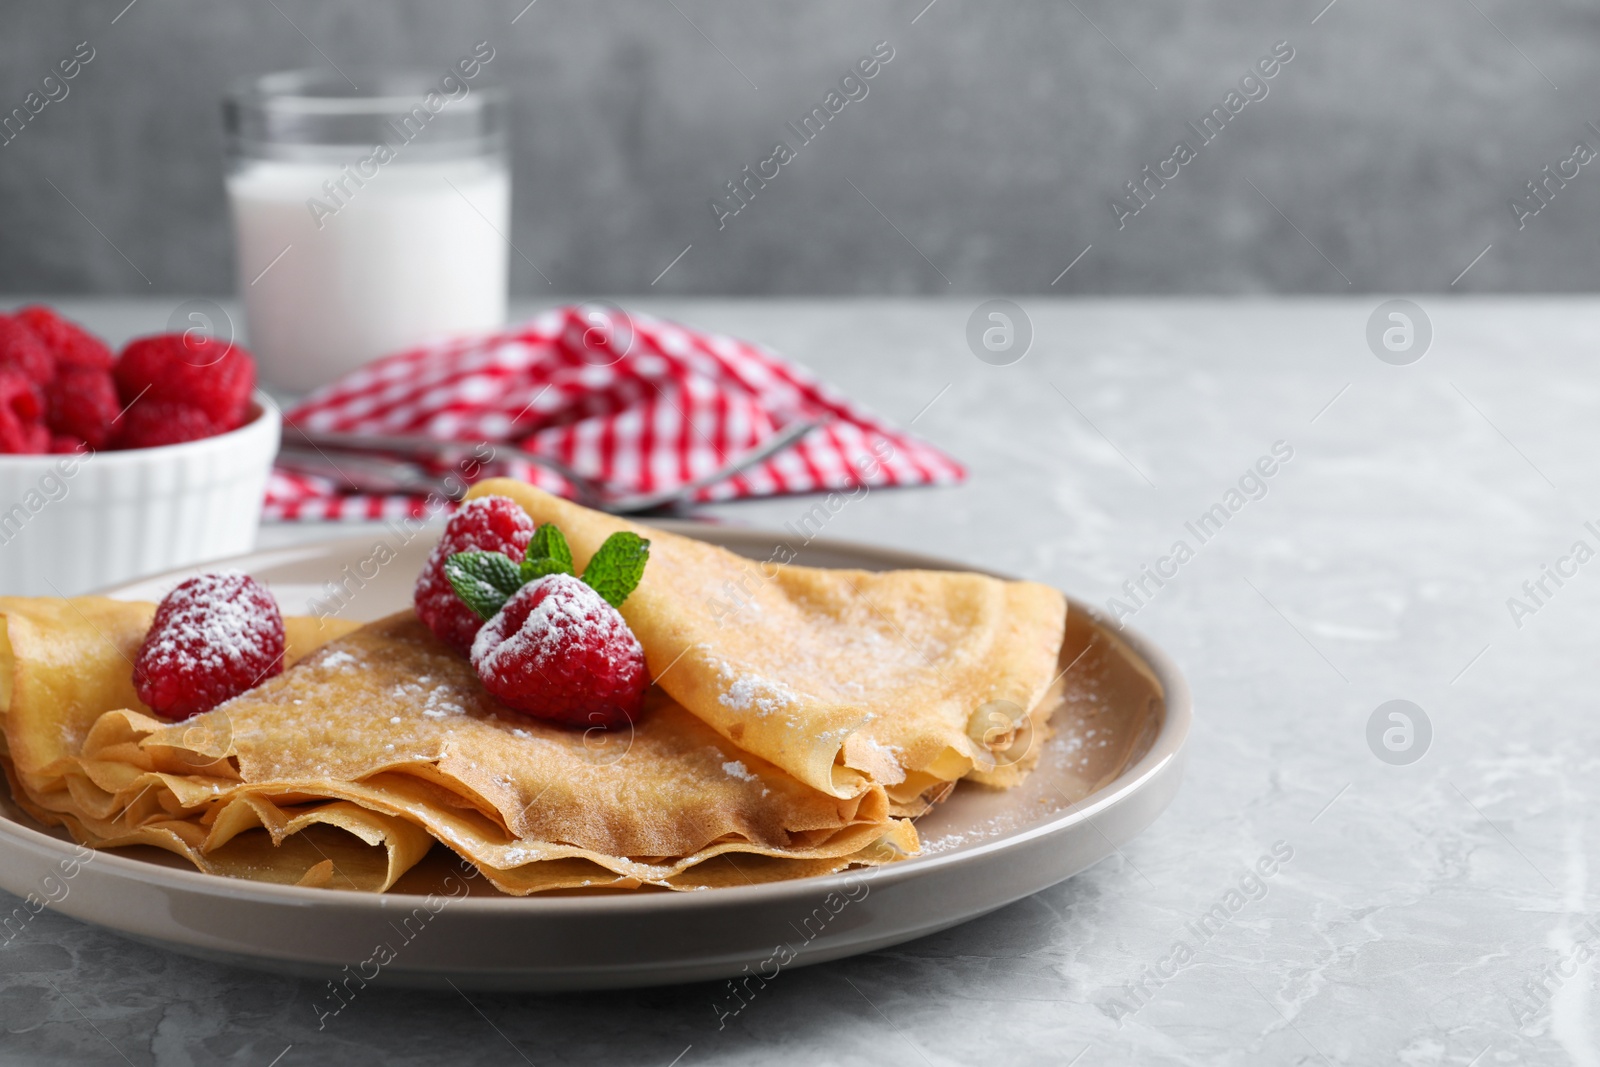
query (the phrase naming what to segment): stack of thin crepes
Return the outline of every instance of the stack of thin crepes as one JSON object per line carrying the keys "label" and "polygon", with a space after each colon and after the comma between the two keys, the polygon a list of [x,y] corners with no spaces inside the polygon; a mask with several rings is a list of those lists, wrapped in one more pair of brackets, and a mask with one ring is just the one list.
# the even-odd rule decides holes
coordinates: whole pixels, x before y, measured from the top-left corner
{"label": "stack of thin crepes", "polygon": [[267,881],[384,891],[442,842],[508,894],[581,889],[699,889],[821,874],[911,856],[920,848],[912,820],[964,777],[997,789],[1014,785],[1033,767],[1052,707],[1067,606],[1049,587],[956,572],[826,570],[745,559],[711,545],[593,512],[514,481],[480,483],[471,495],[503,494],[564,532],[581,567],[611,532],[633,529],[652,540],[650,566],[621,611],[643,646],[654,683],[643,716],[630,730],[580,732],[508,711],[483,690],[470,663],[437,641],[409,611],[367,625],[290,617],[285,672],[208,712],[177,724],[154,719],[133,693],[131,666],[155,606],[90,597],[69,600],[1,598],[0,693],[4,764],[16,801],[33,816],[97,847],[152,845],[184,856],[203,871]]}

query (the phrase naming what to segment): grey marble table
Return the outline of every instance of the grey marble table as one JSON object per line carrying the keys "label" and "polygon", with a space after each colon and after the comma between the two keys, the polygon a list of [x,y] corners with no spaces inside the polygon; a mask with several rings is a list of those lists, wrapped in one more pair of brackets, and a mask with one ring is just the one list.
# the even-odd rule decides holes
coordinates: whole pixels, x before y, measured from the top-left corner
{"label": "grey marble table", "polygon": [[[966,336],[977,301],[656,302],[638,305],[771,344],[968,463],[971,479],[958,489],[875,492],[836,515],[826,533],[958,557],[1042,580],[1128,612],[1184,665],[1198,702],[1187,780],[1172,810],[1116,857],[1068,882],[957,929],[882,952],[787,973],[720,1031],[713,985],[562,996],[433,993],[375,989],[319,1032],[310,984],[187,960],[46,912],[0,954],[0,1063],[271,1064],[864,1064],[1398,1063],[1411,1064],[1600,1063],[1594,969],[1600,724],[1595,723],[1600,550],[1599,303],[1575,300],[1423,299],[1409,351],[1369,297],[1326,301],[1024,301],[1032,348],[976,358]],[[70,305],[114,337],[163,328],[176,299]],[[810,504],[783,499],[708,509],[728,522],[781,526]],[[305,526],[264,529],[263,544],[281,544],[327,531]]]}

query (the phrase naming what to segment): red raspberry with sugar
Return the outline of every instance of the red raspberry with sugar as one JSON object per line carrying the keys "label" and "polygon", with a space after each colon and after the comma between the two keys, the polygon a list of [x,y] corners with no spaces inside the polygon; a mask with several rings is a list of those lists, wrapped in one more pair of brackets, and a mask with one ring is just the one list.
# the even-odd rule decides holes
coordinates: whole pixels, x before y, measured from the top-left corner
{"label": "red raspberry with sugar", "polygon": [[121,408],[114,381],[108,370],[71,364],[59,366],[55,378],[44,388],[48,403],[48,426],[54,433],[70,435],[81,439],[96,451],[107,445],[118,428],[114,423]]}
{"label": "red raspberry with sugar", "polygon": [[142,338],[129,343],[115,366],[115,377],[122,404],[133,404],[137,398],[182,405],[201,411],[222,432],[236,428],[243,422],[255,382],[254,358],[242,347],[201,334],[173,334]]}
{"label": "red raspberry with sugar", "polygon": [[133,682],[139,698],[159,717],[175,722],[210,710],[282,671],[286,645],[284,622],[275,598],[260,584],[243,573],[232,571],[202,575],[183,582],[162,600],[134,663]]}
{"label": "red raspberry with sugar", "polygon": [[470,654],[474,639],[484,622],[456,593],[445,573],[445,562],[455,553],[478,551],[498,552],[518,561],[522,559],[535,532],[535,524],[523,509],[508,497],[488,496],[464,502],[451,518],[440,540],[426,561],[414,588],[414,605],[417,616],[439,639],[465,656]]}
{"label": "red raspberry with sugar", "polygon": [[0,315],[0,368],[11,369],[19,372],[32,381],[42,385],[54,377],[55,359],[48,347],[24,322],[15,317]]}
{"label": "red raspberry with sugar", "polygon": [[24,323],[53,354],[58,368],[68,366],[96,368],[109,371],[113,364],[113,354],[105,343],[76,324],[62,317],[52,309],[41,305],[32,305],[18,310],[14,317]]}
{"label": "red raspberry with sugar", "polygon": [[649,679],[642,646],[619,612],[581,579],[567,574],[553,574],[521,587],[480,630],[472,646],[471,659],[486,690],[512,708],[532,716],[572,726],[614,728],[634,722],[640,714]]}

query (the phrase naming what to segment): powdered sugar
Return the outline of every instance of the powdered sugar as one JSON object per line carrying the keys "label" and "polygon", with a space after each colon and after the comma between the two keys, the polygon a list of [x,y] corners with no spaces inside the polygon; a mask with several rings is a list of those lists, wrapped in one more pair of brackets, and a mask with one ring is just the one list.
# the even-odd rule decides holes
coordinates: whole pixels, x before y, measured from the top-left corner
{"label": "powdered sugar", "polygon": [[452,698],[448,689],[433,686],[430,679],[423,677],[414,682],[398,684],[392,688],[391,695],[396,701],[411,706],[416,706],[419,698],[421,702],[420,714],[425,718],[436,721],[451,717],[466,715],[466,710],[458,700]]}
{"label": "powdered sugar", "polygon": [[876,754],[885,759],[898,765],[903,765],[905,753],[901,746],[881,743],[863,735],[860,738],[860,742]]}
{"label": "powdered sugar", "polygon": [[754,781],[758,778],[746,768],[742,761],[732,760],[721,764],[722,770],[730,777],[747,782]]}
{"label": "powdered sugar", "polygon": [[513,599],[539,596],[538,601],[518,628],[512,633],[503,632],[511,615],[504,610],[481,629],[473,643],[472,661],[481,670],[493,670],[495,662],[505,657],[528,658],[540,664],[564,654],[564,646],[597,642],[606,638],[610,631],[603,609],[610,609],[596,592],[577,578],[559,574],[549,576],[520,590]]}
{"label": "powdered sugar", "polygon": [[724,689],[719,695],[719,704],[737,712],[754,710],[763,715],[795,706],[801,702],[801,696],[783,683],[767,679],[752,672],[737,674],[728,663],[711,657],[709,662],[717,672]]}
{"label": "powdered sugar", "polygon": [[183,582],[162,600],[135,662],[134,683],[141,699],[161,716],[178,720],[205,711],[281,672],[285,647],[284,626],[277,604],[264,587],[237,570],[206,574]]}
{"label": "powdered sugar", "polygon": [[534,716],[576,725],[616,727],[636,719],[649,681],[642,647],[625,620],[597,591],[570,574],[553,574],[524,586],[511,596],[499,612],[482,627],[473,643],[471,661],[486,689],[510,707]]}
{"label": "powdered sugar", "polygon": [[281,618],[273,604],[270,612],[259,598],[239,595],[245,582],[254,583],[240,571],[230,570],[200,576],[184,582],[163,600],[153,631],[160,630],[154,649],[161,654],[183,652],[197,657],[202,666],[238,663],[242,658],[262,645],[263,634],[282,627]]}

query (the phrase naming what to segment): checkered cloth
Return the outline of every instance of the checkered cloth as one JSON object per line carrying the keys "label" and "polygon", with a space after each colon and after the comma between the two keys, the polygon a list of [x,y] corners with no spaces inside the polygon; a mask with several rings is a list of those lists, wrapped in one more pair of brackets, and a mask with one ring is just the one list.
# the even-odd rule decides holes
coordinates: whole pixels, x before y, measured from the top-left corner
{"label": "checkered cloth", "polygon": [[[693,493],[696,502],[883,486],[954,484],[966,477],[963,468],[943,453],[876,418],[800,368],[758,345],[596,305],[560,307],[508,332],[412,349],[361,367],[285,412],[289,421],[308,430],[423,435],[446,439],[510,443],[560,462],[620,493],[643,493],[674,487],[722,466],[798,418],[829,419],[798,442],[746,471]],[[270,520],[367,521],[419,515],[428,510],[426,496],[356,493],[334,480],[279,470],[269,482],[264,516]],[[467,481],[495,475],[513,476],[570,498],[576,495],[566,478],[514,457],[497,459],[468,473]]]}

